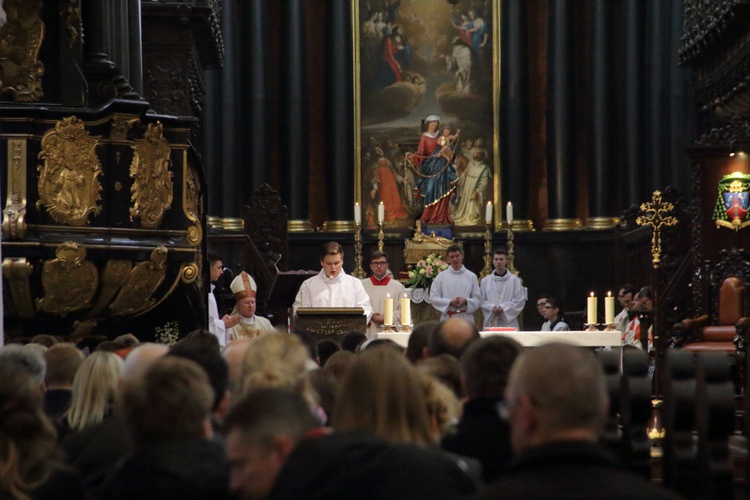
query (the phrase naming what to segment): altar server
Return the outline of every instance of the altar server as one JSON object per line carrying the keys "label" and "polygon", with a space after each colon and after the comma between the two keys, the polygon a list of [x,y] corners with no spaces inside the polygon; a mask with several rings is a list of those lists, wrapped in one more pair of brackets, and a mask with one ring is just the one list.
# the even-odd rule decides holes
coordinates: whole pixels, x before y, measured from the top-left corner
{"label": "altar server", "polygon": [[384,314],[385,310],[384,303],[388,295],[393,301],[393,310],[392,319],[394,325],[400,325],[401,315],[401,300],[404,296],[405,290],[404,286],[390,276],[388,257],[386,253],[380,250],[376,250],[371,254],[370,266],[373,275],[362,280],[363,286],[369,298],[373,311],[367,332],[367,338],[376,338],[377,334],[385,320]]}
{"label": "altar server", "polygon": [[497,249],[493,255],[494,272],[483,279],[480,286],[482,294],[482,310],[484,317],[483,327],[512,327],[519,329],[518,317],[524,308],[527,298],[526,291],[519,278],[507,269],[507,252],[503,249]]}
{"label": "altar server", "polygon": [[454,317],[464,318],[474,325],[474,312],[481,306],[481,293],[476,275],[463,266],[464,254],[462,248],[458,245],[451,245],[447,250],[447,255],[450,267],[444,271],[440,272],[434,280],[430,289],[429,298],[432,306],[441,313],[441,321]]}

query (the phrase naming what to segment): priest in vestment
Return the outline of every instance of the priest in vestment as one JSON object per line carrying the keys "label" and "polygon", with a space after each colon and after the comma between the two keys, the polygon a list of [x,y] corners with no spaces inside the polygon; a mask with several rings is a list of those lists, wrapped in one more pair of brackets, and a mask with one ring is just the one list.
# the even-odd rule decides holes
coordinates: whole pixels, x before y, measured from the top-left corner
{"label": "priest in vestment", "polygon": [[242,319],[235,325],[227,330],[227,339],[230,341],[241,338],[248,338],[253,339],[264,333],[275,332],[275,330],[268,319],[255,315],[257,286],[255,280],[247,273],[243,271],[230,283],[230,288],[237,302],[232,312],[232,315],[240,315]]}
{"label": "priest in vestment", "polygon": [[519,324],[517,318],[521,313],[527,300],[526,292],[519,278],[507,269],[507,252],[502,249],[494,251],[493,260],[494,272],[483,279],[480,286],[482,294],[482,310],[484,317],[483,328],[496,327],[513,327],[519,330]]}
{"label": "priest in vestment", "polygon": [[450,267],[437,275],[430,288],[429,299],[431,305],[441,313],[441,321],[454,317],[462,318],[474,324],[474,312],[481,306],[481,293],[477,276],[463,265],[464,256],[462,248],[457,245],[451,245],[447,250],[447,255]]}
{"label": "priest in vestment", "polygon": [[376,338],[381,325],[384,325],[384,299],[389,295],[393,302],[393,325],[399,325],[401,317],[401,303],[400,299],[404,296],[405,288],[400,282],[392,278],[388,272],[389,266],[387,254],[379,249],[371,254],[370,266],[372,271],[371,276],[362,280],[365,291],[369,297],[373,312],[366,334],[369,339]]}
{"label": "priest in vestment", "polygon": [[336,242],[329,242],[324,244],[321,250],[320,260],[322,269],[319,274],[308,279],[303,282],[296,296],[293,306],[294,314],[301,307],[323,307],[327,308],[336,307],[360,307],[364,309],[364,314],[369,322],[372,315],[372,310],[368,296],[360,280],[345,273],[343,269],[344,252],[340,244]]}

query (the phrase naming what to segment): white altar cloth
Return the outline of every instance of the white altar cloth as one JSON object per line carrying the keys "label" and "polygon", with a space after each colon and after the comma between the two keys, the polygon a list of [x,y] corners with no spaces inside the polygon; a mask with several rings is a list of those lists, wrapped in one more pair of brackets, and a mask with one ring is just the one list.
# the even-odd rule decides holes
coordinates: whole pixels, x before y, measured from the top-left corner
{"label": "white altar cloth", "polygon": [[[482,338],[494,335],[500,335],[509,337],[515,340],[525,347],[531,347],[554,342],[561,342],[586,347],[621,346],[621,331],[562,331],[558,332],[546,331],[480,331]],[[389,339],[404,347],[408,346],[409,333],[394,333],[378,332],[377,339]]]}

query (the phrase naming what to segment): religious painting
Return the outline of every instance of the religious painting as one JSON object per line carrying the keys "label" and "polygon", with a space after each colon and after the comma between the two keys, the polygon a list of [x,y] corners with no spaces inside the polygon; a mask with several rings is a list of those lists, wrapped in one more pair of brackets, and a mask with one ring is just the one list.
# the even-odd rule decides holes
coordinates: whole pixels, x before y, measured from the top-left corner
{"label": "religious painting", "polygon": [[491,0],[352,0],[353,12],[355,95],[355,200],[362,205],[362,224],[365,229],[376,229],[382,217],[385,229],[404,230],[420,226],[426,232],[437,229],[436,234],[449,236],[453,230],[469,232],[484,227],[488,202],[494,202],[499,189],[499,26],[500,4]]}

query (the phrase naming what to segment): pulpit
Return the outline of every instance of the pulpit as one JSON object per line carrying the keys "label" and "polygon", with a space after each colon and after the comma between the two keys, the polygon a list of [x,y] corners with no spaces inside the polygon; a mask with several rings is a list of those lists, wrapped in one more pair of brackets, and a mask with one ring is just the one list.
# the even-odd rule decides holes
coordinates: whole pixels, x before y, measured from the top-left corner
{"label": "pulpit", "polygon": [[311,307],[297,309],[295,318],[292,326],[295,333],[311,338],[317,341],[329,339],[339,343],[346,332],[353,331],[366,332],[367,324],[367,319],[362,308],[316,308]]}

